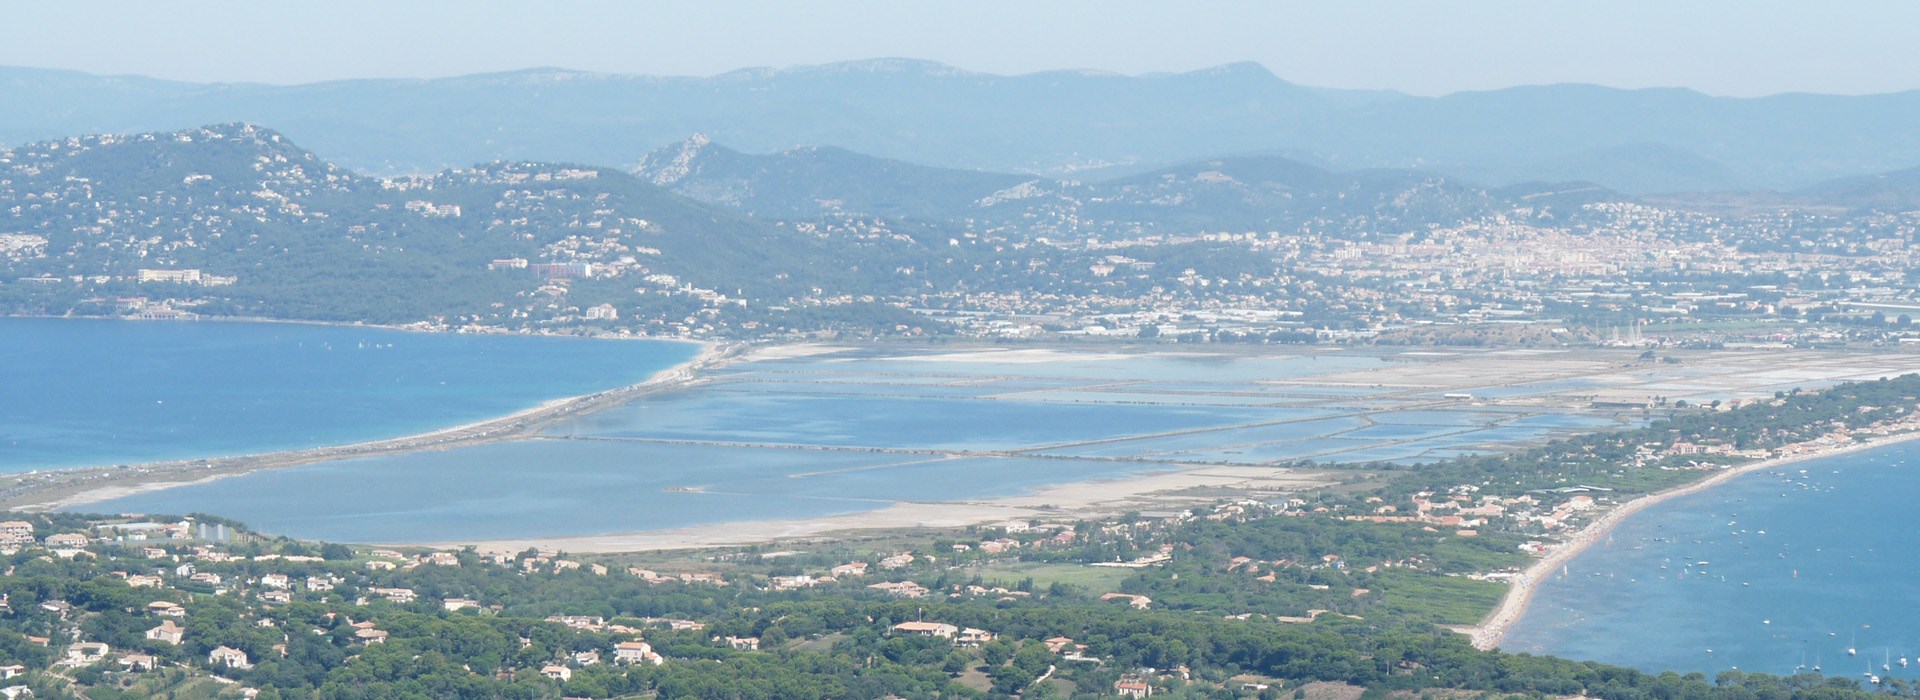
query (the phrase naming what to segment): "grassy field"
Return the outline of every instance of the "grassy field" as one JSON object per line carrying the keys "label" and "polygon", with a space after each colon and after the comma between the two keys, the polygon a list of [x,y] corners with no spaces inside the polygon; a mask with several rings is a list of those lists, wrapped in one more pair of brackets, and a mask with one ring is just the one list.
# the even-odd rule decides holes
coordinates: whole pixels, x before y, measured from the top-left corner
{"label": "grassy field", "polygon": [[1387,606],[1397,614],[1427,619],[1438,624],[1451,624],[1460,625],[1476,623],[1494,608],[1507,591],[1507,584],[1475,580],[1462,577],[1430,577],[1388,576],[1394,580],[1394,585],[1386,586],[1383,592]]}
{"label": "grassy field", "polygon": [[97,700],[109,700],[162,697],[180,700],[216,700],[241,697],[240,685],[224,683],[205,677],[192,677],[178,669],[166,669],[149,673],[137,674],[118,674],[131,683],[95,688],[88,694]]}
{"label": "grassy field", "polygon": [[1011,587],[1024,579],[1033,578],[1036,588],[1044,588],[1058,582],[1095,592],[1107,592],[1117,590],[1120,582],[1136,572],[1132,569],[1087,566],[1079,564],[1041,564],[1022,562],[1004,562],[984,567],[978,570],[979,575],[985,580],[1001,586]]}
{"label": "grassy field", "polygon": [[845,638],[845,633],[834,633],[815,639],[797,639],[790,641],[787,647],[792,650],[819,653],[828,653],[837,642]]}

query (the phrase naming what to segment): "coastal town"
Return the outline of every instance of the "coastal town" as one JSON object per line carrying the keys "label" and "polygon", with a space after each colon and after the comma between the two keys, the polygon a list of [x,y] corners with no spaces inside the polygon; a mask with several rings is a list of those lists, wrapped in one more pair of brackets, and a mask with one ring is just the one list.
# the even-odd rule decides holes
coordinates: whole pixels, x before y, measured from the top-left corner
{"label": "coastal town", "polygon": [[[1920,304],[1910,277],[1920,215],[1810,207],[1733,212],[1605,198],[1473,209],[1419,222],[1307,215],[1257,229],[1230,220],[1192,230],[1162,220],[1154,198],[1244,184],[1216,170],[1169,177],[1151,190],[1030,182],[934,220],[900,220],[828,208],[811,217],[713,227],[686,202],[669,203],[617,170],[519,163],[453,170],[433,176],[374,178],[337,168],[263,127],[238,124],[159,134],[79,137],[0,151],[0,302],[9,313],[167,319],[237,316],[336,320],[368,290],[341,289],[337,299],[286,298],[278,277],[297,273],[252,262],[282,236],[323,231],[357,269],[442,270],[446,278],[421,298],[436,305],[390,307],[366,322],[462,332],[579,332],[674,338],[951,337],[982,339],[1149,339],[1164,342],[1576,347],[1893,347],[1920,344],[1911,316]],[[160,151],[182,153],[178,191],[156,198],[78,165]],[[788,254],[725,265],[693,245],[717,235]],[[468,241],[472,259],[450,268],[397,241]],[[238,162],[213,151],[252,153]]]}

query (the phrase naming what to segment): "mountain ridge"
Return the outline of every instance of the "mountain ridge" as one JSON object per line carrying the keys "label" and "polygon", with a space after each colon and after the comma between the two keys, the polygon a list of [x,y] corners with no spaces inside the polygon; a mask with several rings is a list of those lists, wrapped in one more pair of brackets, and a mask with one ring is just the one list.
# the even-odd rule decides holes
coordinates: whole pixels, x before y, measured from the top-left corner
{"label": "mountain ridge", "polygon": [[[1855,97],[1793,93],[1756,98],[1717,97],[1682,88],[1621,89],[1581,84],[1525,86],[1431,97],[1297,85],[1249,62],[1168,74],[1121,75],[1082,71],[1049,71],[1010,76],[968,71],[929,61],[895,58],[782,68],[743,69],[706,77],[629,75],[542,68],[446,78],[353,80],[285,86],[244,83],[194,83],[25,68],[0,68],[0,143],[23,143],[84,133],[144,133],[235,121],[271,124],[333,162],[373,174],[419,173],[499,160],[575,162],[616,168],[698,131],[750,154],[822,143],[884,158],[939,167],[1063,177],[1114,167],[1137,169],[1235,153],[1284,150],[1349,167],[1424,168],[1466,176],[1495,187],[1543,178],[1590,180],[1632,195],[1703,186],[1789,190],[1840,177],[1870,175],[1920,164],[1920,136],[1901,125],[1920,122],[1920,90]],[[1584,155],[1652,142],[1738,173],[1738,178],[1669,178],[1653,167],[1659,161],[1583,163]],[[1540,163],[1561,163],[1562,169],[1542,172]]]}
{"label": "mountain ridge", "polygon": [[[178,131],[68,138],[0,150],[0,228],[38,254],[0,258],[0,309],[93,308],[110,300],[155,294],[213,299],[191,309],[216,315],[403,324],[437,317],[495,324],[557,319],[577,323],[587,307],[609,303],[685,335],[704,309],[738,309],[747,314],[813,290],[871,287],[841,262],[849,246],[813,237],[796,237],[765,223],[672,194],[617,170],[568,164],[497,162],[415,178],[376,178],[328,163],[274,130],[247,123],[228,123]],[[226,282],[206,291],[173,287],[153,291],[135,279],[146,270],[187,270]],[[38,288],[16,280],[52,273],[81,287]],[[577,272],[528,272],[543,263]]]}
{"label": "mountain ridge", "polygon": [[[880,158],[833,147],[799,147],[766,154],[747,154],[697,134],[642,158],[633,171],[642,178],[694,199],[760,216],[797,217],[849,214],[926,220],[1011,222],[1029,218],[1081,217],[1183,226],[1209,225],[1283,229],[1307,219],[1326,216],[1386,216],[1392,219],[1453,219],[1506,207],[1544,207],[1563,214],[1597,202],[1634,202],[1642,198],[1572,176],[1573,169],[1540,166],[1537,178],[1497,186],[1428,168],[1339,168],[1282,154],[1243,154],[1199,159],[1107,178],[1045,178],[1021,174],[952,170]],[[1737,180],[1716,162],[1658,144],[1635,144],[1590,155],[1595,159],[1616,158],[1625,167],[1643,166],[1642,160],[1688,165],[1664,176],[1676,185],[1659,197],[1664,204],[1723,206],[1729,201],[1785,208],[1875,209],[1920,208],[1920,167],[1825,181],[1800,190],[1766,191],[1737,188]],[[1721,188],[1689,187],[1700,182],[1733,185]],[[1176,212],[1203,208],[1189,216]]]}

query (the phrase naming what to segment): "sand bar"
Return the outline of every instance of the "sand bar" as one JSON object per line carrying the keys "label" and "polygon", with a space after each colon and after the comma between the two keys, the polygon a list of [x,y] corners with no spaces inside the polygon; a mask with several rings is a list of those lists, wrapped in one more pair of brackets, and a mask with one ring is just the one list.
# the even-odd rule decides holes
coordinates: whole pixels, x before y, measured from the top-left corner
{"label": "sand bar", "polygon": [[665,530],[597,535],[518,538],[481,541],[399,544],[395,546],[447,549],[471,546],[482,552],[521,552],[530,548],[578,553],[620,553],[759,544],[798,538],[831,538],[865,531],[918,528],[954,528],[999,522],[1032,520],[1067,521],[1118,515],[1135,510],[1172,509],[1214,501],[1219,496],[1195,491],[1216,489],[1303,490],[1331,483],[1329,475],[1276,467],[1227,467],[1209,466],[1037,487],[1029,493],[1005,497],[953,502],[900,502],[877,510],[819,517],[726,522]]}

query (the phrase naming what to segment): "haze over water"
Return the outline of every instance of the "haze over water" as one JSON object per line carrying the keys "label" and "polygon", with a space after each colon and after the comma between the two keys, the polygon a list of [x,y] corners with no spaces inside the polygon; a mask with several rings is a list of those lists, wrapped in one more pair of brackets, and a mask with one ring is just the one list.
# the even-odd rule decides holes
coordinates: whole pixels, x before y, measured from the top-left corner
{"label": "haze over water", "polygon": [[[1784,674],[1819,663],[1828,675],[1859,677],[1868,670],[1885,676],[1879,667],[1891,657],[1894,677],[1920,678],[1920,593],[1920,560],[1911,555],[1920,539],[1920,510],[1913,507],[1920,490],[1920,445],[1910,442],[1753,473],[1707,491],[1662,503],[1632,517],[1612,532],[1612,545],[1600,544],[1571,561],[1566,577],[1556,576],[1539,589],[1528,612],[1502,642],[1502,649],[1621,664],[1656,672],[1669,669],[1712,673],[1729,669]],[[1916,662],[1904,668],[1897,661],[1904,656]]]}
{"label": "haze over water", "polygon": [[413,333],[369,328],[283,324],[186,323],[0,318],[0,472],[222,456],[352,443],[415,434],[509,414],[547,401],[636,383],[697,353],[689,343]]}

